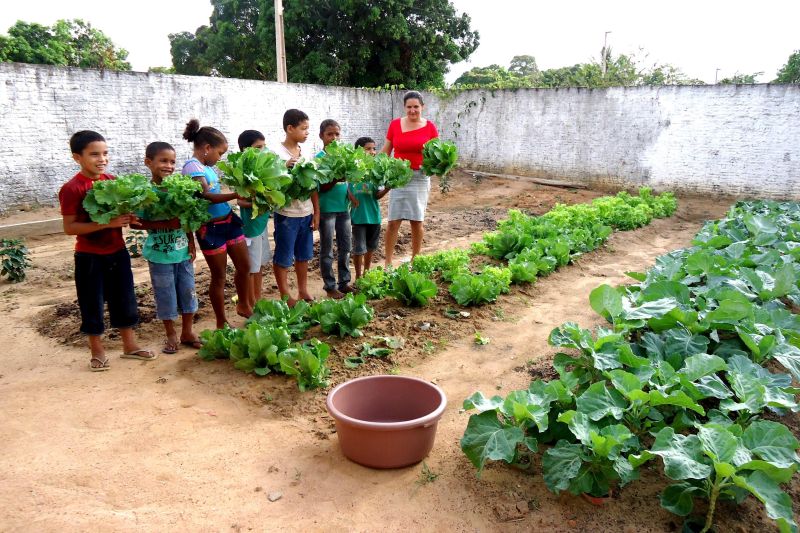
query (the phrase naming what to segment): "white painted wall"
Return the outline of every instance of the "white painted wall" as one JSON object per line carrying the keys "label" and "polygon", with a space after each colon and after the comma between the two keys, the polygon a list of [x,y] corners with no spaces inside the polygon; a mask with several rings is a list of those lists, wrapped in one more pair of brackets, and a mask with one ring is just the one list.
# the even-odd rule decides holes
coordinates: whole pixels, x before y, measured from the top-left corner
{"label": "white painted wall", "polygon": [[[501,91],[470,91],[451,97],[426,96],[426,115],[434,120],[443,136],[458,142],[462,166],[495,172],[567,179],[609,189],[650,185],[659,190],[779,198],[800,196],[800,86],[729,86],[590,89],[528,89]],[[235,139],[243,129],[259,129],[273,145],[282,139],[281,117],[286,108],[297,107],[309,113],[312,125],[309,152],[321,145],[316,136],[320,120],[336,118],[343,127],[343,140],[351,142],[365,134],[381,142],[390,120],[402,113],[401,94],[345,88],[228,79],[113,72],[5,63],[0,63],[0,211],[24,203],[55,204],[58,188],[77,171],[68,147],[69,136],[79,129],[94,129],[105,135],[110,145],[112,173],[143,172],[144,146],[156,139],[174,144],[180,161],[190,157],[190,146],[180,138],[186,120],[194,117],[225,132],[235,150]]]}

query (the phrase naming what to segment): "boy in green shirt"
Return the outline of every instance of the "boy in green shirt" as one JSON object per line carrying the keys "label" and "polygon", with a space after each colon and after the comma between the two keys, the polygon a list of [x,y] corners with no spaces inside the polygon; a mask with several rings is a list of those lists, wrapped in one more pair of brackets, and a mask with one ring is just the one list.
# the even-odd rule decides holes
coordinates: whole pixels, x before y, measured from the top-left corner
{"label": "boy in green shirt", "polygon": [[[243,231],[247,246],[250,265],[250,273],[248,287],[248,304],[251,308],[262,297],[263,277],[263,268],[271,264],[272,260],[272,254],[267,229],[270,213],[265,212],[252,219],[252,203],[247,200],[238,200],[243,224]],[[265,136],[257,130],[245,130],[238,138],[238,144],[241,152],[250,147],[262,150],[266,147]]]}
{"label": "boy in green shirt", "polygon": [[[344,297],[345,293],[355,292],[350,284],[351,276],[349,265],[352,237],[349,204],[359,205],[354,196],[350,193],[347,183],[342,180],[338,180],[332,183],[321,185],[319,194],[320,220],[320,269],[324,284],[324,289],[328,297],[338,299]],[[325,147],[340,137],[340,126],[335,120],[327,119],[321,123],[319,136]],[[337,255],[338,283],[333,271],[333,246],[334,232],[336,237]],[[324,150],[316,156],[324,156]]]}
{"label": "boy in green shirt", "polygon": [[[366,183],[349,184],[350,190],[356,200],[350,210],[352,229],[353,247],[352,251],[356,280],[360,278],[371,266],[373,255],[379,244],[381,224],[381,213],[378,200],[390,192],[388,188],[377,189],[374,185]],[[361,137],[355,143],[355,147],[363,147],[366,153],[373,156],[377,153],[375,141],[369,137]]]}

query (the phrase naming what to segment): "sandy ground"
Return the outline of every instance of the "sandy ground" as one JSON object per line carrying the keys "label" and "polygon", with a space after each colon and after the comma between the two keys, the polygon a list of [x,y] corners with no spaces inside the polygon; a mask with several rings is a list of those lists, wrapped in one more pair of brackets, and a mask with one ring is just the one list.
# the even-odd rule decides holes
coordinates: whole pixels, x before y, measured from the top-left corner
{"label": "sandy ground", "polygon": [[[598,508],[570,495],[555,496],[547,491],[540,477],[491,465],[479,480],[458,445],[469,415],[459,410],[463,399],[477,390],[493,394],[526,387],[532,375],[542,372],[554,351],[545,342],[551,329],[568,319],[587,325],[598,322],[588,303],[588,294],[596,285],[626,283],[625,271],[646,269],[659,254],[687,245],[704,220],[721,216],[730,202],[713,199],[682,198],[678,215],[633,232],[614,233],[606,246],[524,290],[515,289],[497,303],[475,310],[467,321],[445,319],[440,311],[455,303],[442,293],[432,308],[411,312],[386,301],[376,304],[378,318],[364,331],[368,336],[388,333],[406,336],[407,347],[385,361],[373,361],[355,371],[342,371],[341,359],[354,351],[359,343],[333,341],[333,384],[357,374],[394,372],[433,380],[445,390],[450,403],[439,425],[436,444],[425,464],[439,477],[424,484],[421,465],[390,471],[371,470],[350,462],[341,455],[333,425],[324,408],[325,391],[299,393],[293,383],[278,375],[260,379],[237,371],[227,361],[203,362],[187,349],[150,363],[118,359],[119,343],[111,338],[112,370],[98,374],[87,372],[87,352],[74,331],[71,237],[55,236],[29,240],[35,266],[24,284],[0,283],[0,307],[4,312],[0,335],[4,348],[0,366],[0,531],[369,531],[678,531],[681,521],[660,508],[656,495],[665,483],[655,470],[645,470],[643,480],[625,489],[608,504]],[[448,197],[433,192],[427,223],[426,249],[467,245],[493,226],[508,207],[523,207],[540,214],[557,202],[582,202],[601,193],[568,190],[494,179],[477,184],[462,174]],[[719,531],[773,530],[768,519],[752,499],[735,512],[724,504],[718,512]],[[144,344],[156,349],[162,341],[161,326],[153,321],[139,329]],[[134,261],[137,291],[145,302],[150,292],[145,263]],[[213,324],[208,305],[200,313],[197,331]],[[492,341],[486,346],[476,346],[471,339],[476,329]],[[317,296],[322,292],[317,270],[310,283]],[[198,281],[206,274],[203,259],[197,262]],[[432,329],[422,333],[415,325],[426,320]],[[278,492],[282,498],[271,503],[267,495]],[[398,251],[401,256],[408,245],[407,235]]]}

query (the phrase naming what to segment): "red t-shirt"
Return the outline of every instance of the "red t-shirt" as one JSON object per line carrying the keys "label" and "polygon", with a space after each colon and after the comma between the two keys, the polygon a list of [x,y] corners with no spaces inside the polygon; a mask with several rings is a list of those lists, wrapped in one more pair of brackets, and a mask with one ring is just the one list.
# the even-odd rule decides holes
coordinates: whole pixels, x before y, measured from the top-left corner
{"label": "red t-shirt", "polygon": [[[58,196],[62,215],[76,215],[76,222],[92,222],[82,204],[88,190],[92,188],[94,181],[80,173],[78,173],[60,189]],[[77,235],[75,251],[105,255],[113,253],[125,247],[121,228],[106,228],[87,234]],[[114,179],[114,176],[103,174],[97,180],[107,180]]]}
{"label": "red t-shirt", "polygon": [[438,137],[438,132],[433,122],[429,119],[424,127],[410,131],[402,132],[401,123],[401,119],[397,118],[392,121],[389,126],[386,138],[392,143],[395,158],[408,160],[411,164],[412,169],[417,170],[422,166],[423,158],[422,153],[423,145],[428,141],[434,138]]}

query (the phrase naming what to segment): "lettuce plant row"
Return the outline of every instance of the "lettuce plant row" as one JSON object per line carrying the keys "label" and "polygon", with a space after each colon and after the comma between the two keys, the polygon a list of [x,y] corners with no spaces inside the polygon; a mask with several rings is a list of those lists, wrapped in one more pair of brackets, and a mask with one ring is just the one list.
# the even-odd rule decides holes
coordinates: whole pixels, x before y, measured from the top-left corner
{"label": "lettuce plant row", "polygon": [[488,398],[477,392],[463,403],[466,410],[473,410],[461,443],[463,451],[479,472],[489,460],[528,467],[541,446],[543,479],[550,490],[605,496],[613,486],[623,486],[638,479],[641,464],[660,459],[666,476],[675,482],[661,491],[661,506],[682,517],[691,514],[696,499],[708,499],[703,532],[711,528],[717,500],[740,502],[750,494],[761,501],[781,531],[797,531],[790,497],[780,486],[790,480],[800,464],[797,453],[800,443],[786,426],[770,419],[800,410],[793,378],[800,381],[800,317],[793,313],[800,298],[800,209],[799,203],[738,202],[722,220],[706,222],[690,247],[665,254],[645,273],[628,273],[640,283],[616,288],[603,284],[591,293],[590,304],[610,325],[589,330],[569,322],[551,331],[549,344],[566,350],[552,360],[559,379],[532,382],[528,389]]}
{"label": "lettuce plant row", "polygon": [[[458,304],[465,306],[478,305],[495,301],[499,295],[508,292],[510,284],[530,283],[603,244],[614,229],[626,230],[646,225],[655,217],[670,217],[677,208],[677,201],[671,193],[655,195],[647,188],[642,188],[636,196],[623,192],[615,196],[596,198],[591,204],[557,205],[543,216],[530,216],[518,210],[509,210],[507,219],[500,221],[497,230],[485,234],[482,241],[472,245],[471,250],[449,250],[415,257],[412,266],[414,272],[430,276],[437,272],[441,279],[450,284],[449,291]],[[394,278],[408,278],[409,270],[390,270],[374,269],[358,280],[357,287],[371,299],[379,299],[390,295]],[[470,271],[470,254],[485,256],[508,263],[501,267],[484,267],[478,274]]]}
{"label": "lettuce plant row", "polygon": [[311,306],[302,300],[291,309],[284,300],[260,300],[255,306],[253,315],[242,329],[229,328],[202,331],[201,338],[204,344],[197,354],[205,360],[230,359],[238,370],[262,376],[275,372],[295,377],[301,391],[327,386],[330,370],[326,363],[330,353],[330,345],[313,339],[302,343],[308,329],[315,323],[320,324],[323,332],[357,337],[362,335],[360,329],[372,320],[375,311],[366,303],[366,297],[362,295],[355,296],[351,294],[340,300],[323,300]]}

